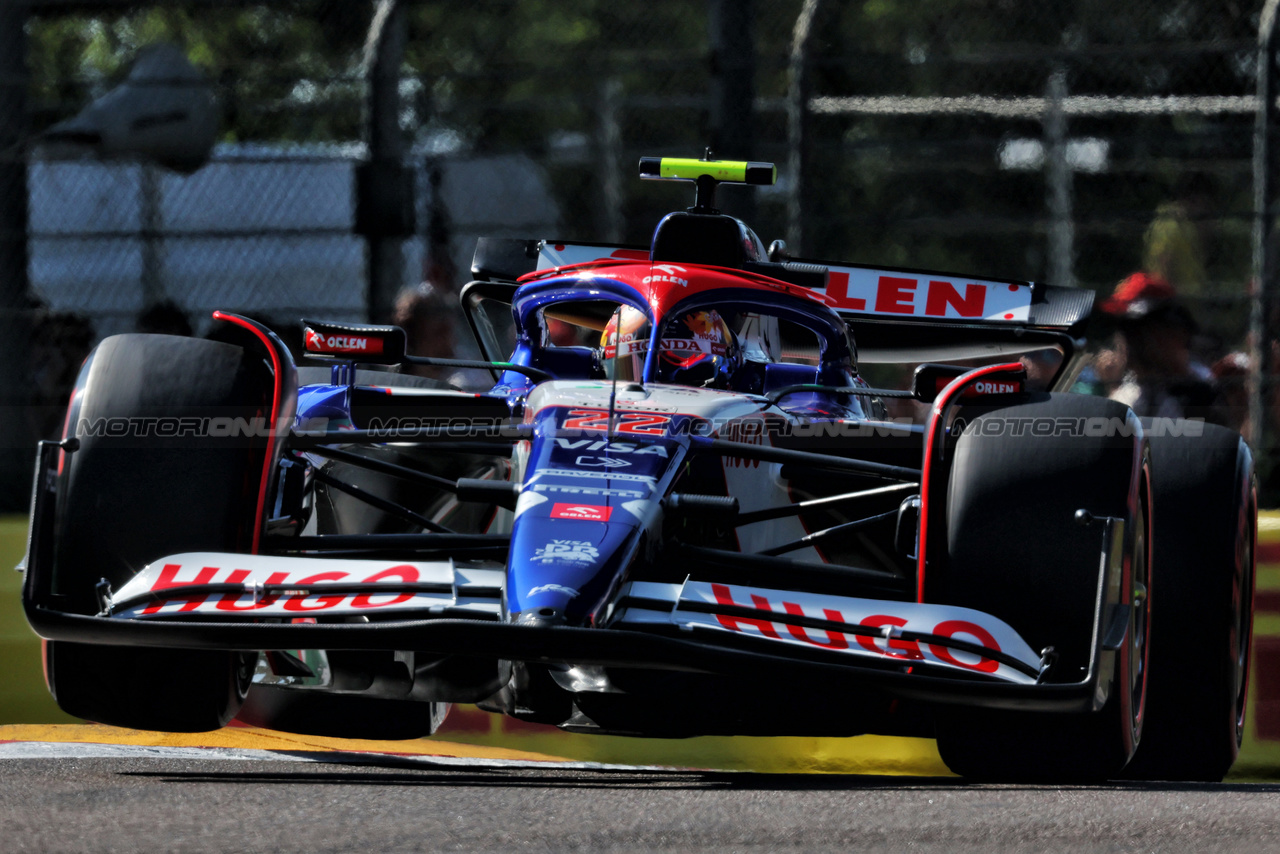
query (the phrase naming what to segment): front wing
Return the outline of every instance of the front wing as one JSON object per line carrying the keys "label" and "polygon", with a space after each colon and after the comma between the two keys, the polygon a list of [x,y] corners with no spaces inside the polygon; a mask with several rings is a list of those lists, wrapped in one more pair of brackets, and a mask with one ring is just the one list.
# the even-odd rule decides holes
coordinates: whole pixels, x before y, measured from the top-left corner
{"label": "front wing", "polygon": [[[816,648],[882,663],[886,658],[902,664],[983,675],[1018,684],[1036,684],[1045,664],[1011,627],[991,615],[966,608],[793,592],[689,579],[683,584],[635,582],[626,586],[609,627],[644,630],[743,634],[802,649]],[[453,616],[493,621],[500,617],[503,571],[459,566],[452,561],[409,562],[210,553],[192,553],[166,557],[145,568],[117,593],[104,597],[102,616],[114,619],[148,620],[159,619],[223,620],[245,618],[366,620],[391,616],[422,618]]]}
{"label": "front wing", "polygon": [[[53,491],[36,479],[23,597],[28,622],[45,639],[103,644],[229,650],[318,649],[410,650],[522,661],[711,673],[760,679],[803,676],[841,687],[874,686],[907,698],[995,707],[1072,711],[1097,708],[1106,693],[1098,690],[1103,657],[1122,642],[1115,629],[1128,623],[1123,607],[1107,603],[1107,581],[1120,571],[1124,524],[1107,525],[1102,538],[1093,624],[1094,648],[1085,678],[1069,683],[1044,681],[1052,658],[1034,652],[1010,626],[987,613],[953,606],[827,595],[689,578],[682,584],[633,582],[622,588],[602,628],[501,623],[504,571],[457,565],[453,560],[401,561],[212,553],[174,555],[155,561],[118,591],[99,589],[102,610],[96,615],[68,613],[52,590],[49,538]],[[42,458],[58,447],[47,442]]]}

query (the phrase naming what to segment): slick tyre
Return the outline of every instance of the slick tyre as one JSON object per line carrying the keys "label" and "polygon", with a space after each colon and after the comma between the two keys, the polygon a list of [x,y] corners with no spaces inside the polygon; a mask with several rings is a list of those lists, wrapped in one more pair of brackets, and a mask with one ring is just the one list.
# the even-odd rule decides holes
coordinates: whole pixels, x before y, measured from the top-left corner
{"label": "slick tyre", "polygon": [[1257,503],[1257,491],[1251,452],[1237,432],[1215,425],[1181,421],[1149,424],[1153,479],[1153,563],[1160,575],[1161,586],[1153,623],[1148,715],[1141,744],[1124,776],[1130,779],[1209,782],[1221,781],[1238,755],[1244,729],[1251,633]]}
{"label": "slick tyre", "polygon": [[[1050,682],[1075,683],[1085,678],[1093,652],[1100,559],[1108,517],[1124,522],[1123,551],[1114,605],[1128,605],[1129,611],[1114,609],[1127,622],[1120,649],[1102,654],[1099,680],[1110,689],[1101,711],[1050,713],[1003,708],[939,707],[936,726],[939,751],[950,770],[973,780],[1016,782],[1089,782],[1114,778],[1128,762],[1140,738],[1144,716],[1149,623],[1147,452],[1129,408],[1103,399],[1069,395],[1044,395],[1025,404],[968,414],[967,430],[957,440],[949,481],[945,561],[926,598],[985,611],[1010,624],[1037,652],[1052,646],[1057,660],[1045,676]],[[1098,436],[1070,428],[1041,431],[1034,425],[1086,424],[1121,427]],[[1083,508],[1096,519],[1084,526],[1075,513]],[[1032,426],[1024,431],[1000,429],[1014,423]]]}
{"label": "slick tyre", "polygon": [[[156,557],[194,551],[249,551],[256,525],[255,510],[267,440],[232,431],[218,439],[208,427],[211,419],[232,419],[218,424],[250,423],[270,410],[271,376],[263,363],[238,346],[198,339],[132,334],[109,337],[96,348],[83,367],[68,410],[66,435],[80,441],[60,466],[54,534],[53,591],[65,610],[89,615],[99,611],[98,586],[103,580],[115,590]],[[169,731],[204,731],[220,727],[235,715],[249,687],[256,655],[241,653],[91,645],[59,641],[45,645],[47,684],[59,706],[70,715],[119,726]]]}

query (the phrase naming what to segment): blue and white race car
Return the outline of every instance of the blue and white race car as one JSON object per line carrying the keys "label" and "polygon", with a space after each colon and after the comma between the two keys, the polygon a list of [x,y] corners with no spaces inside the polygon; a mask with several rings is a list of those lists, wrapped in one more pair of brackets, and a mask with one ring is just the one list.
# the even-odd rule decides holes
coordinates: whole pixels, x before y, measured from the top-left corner
{"label": "blue and white race car", "polygon": [[[219,728],[233,717],[279,730],[353,737],[409,738],[431,734],[454,702],[581,732],[643,736],[892,734],[934,737],[952,770],[978,780],[1222,779],[1238,753],[1244,717],[1254,569],[1256,490],[1251,454],[1238,434],[1196,421],[1143,421],[1118,402],[1067,393],[1093,293],[1032,283],[791,259],[714,205],[719,182],[771,183],[771,164],[644,158],[642,177],[696,182],[695,207],[661,219],[647,248],[504,238],[480,241],[463,304],[486,359],[480,363],[413,357],[399,328],[307,321],[304,368],[265,326],[222,312],[219,340],[124,334],[103,341],[86,362],[69,404],[64,440],[40,445],[23,600],[44,645],[49,689],[69,714],[122,726],[175,731]],[[395,369],[415,362],[487,368],[495,385],[482,394],[437,387]]]}

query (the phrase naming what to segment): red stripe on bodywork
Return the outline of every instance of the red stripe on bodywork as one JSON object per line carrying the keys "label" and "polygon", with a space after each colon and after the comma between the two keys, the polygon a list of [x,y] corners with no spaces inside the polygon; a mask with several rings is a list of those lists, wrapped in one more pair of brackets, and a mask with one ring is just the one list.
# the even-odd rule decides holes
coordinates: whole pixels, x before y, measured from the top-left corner
{"label": "red stripe on bodywork", "polygon": [[[271,359],[273,374],[273,393],[269,424],[272,431],[276,430],[281,404],[282,378],[282,366],[275,348],[267,335],[257,324],[240,317],[219,311],[213,311],[213,319],[229,322],[248,331],[261,341]],[[269,446],[264,456],[263,468],[258,493],[251,544],[251,553],[259,554],[261,533],[264,523],[267,494],[272,466],[276,463]]]}

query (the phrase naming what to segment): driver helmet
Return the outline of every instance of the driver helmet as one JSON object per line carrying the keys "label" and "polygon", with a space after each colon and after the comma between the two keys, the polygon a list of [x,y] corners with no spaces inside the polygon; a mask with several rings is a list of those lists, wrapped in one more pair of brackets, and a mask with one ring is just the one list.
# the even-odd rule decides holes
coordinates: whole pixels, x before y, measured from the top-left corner
{"label": "driver helmet", "polygon": [[733,375],[742,360],[742,353],[736,337],[726,321],[713,308],[684,313],[668,321],[662,338],[658,343],[657,381],[689,386],[727,388]]}
{"label": "driver helmet", "polygon": [[608,378],[623,381],[641,381],[651,332],[649,321],[645,314],[634,307],[624,305],[615,311],[606,325],[601,337],[601,360]]}

